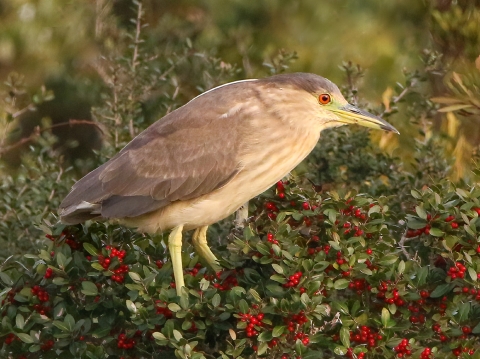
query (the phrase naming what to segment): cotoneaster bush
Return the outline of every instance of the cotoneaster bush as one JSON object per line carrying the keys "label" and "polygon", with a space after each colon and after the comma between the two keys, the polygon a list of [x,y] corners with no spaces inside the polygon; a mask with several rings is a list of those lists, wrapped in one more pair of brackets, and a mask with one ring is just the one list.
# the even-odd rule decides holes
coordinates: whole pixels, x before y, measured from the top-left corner
{"label": "cotoneaster bush", "polygon": [[188,244],[183,256],[187,287],[185,298],[176,297],[170,261],[159,238],[141,235],[119,226],[99,223],[70,227],[56,225],[47,227],[45,248],[38,254],[29,254],[25,264],[5,263],[0,276],[4,288],[1,293],[1,355],[7,358],[166,358],[176,356],[180,358],[438,358],[475,357],[480,347],[480,242],[478,238],[480,203],[480,189],[475,186],[458,188],[446,181],[411,193],[412,207],[400,218],[389,209],[390,197],[373,198],[363,194],[316,193],[311,186],[300,185],[294,177],[279,183],[251,205],[252,216],[242,234],[231,234],[228,245],[216,248],[225,270],[214,274],[201,264]]}

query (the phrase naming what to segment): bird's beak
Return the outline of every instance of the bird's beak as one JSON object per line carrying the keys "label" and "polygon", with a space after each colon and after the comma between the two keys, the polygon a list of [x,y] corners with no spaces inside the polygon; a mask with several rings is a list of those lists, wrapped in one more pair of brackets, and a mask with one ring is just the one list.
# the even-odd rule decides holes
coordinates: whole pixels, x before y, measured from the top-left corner
{"label": "bird's beak", "polygon": [[398,134],[400,132],[391,125],[382,119],[366,111],[360,109],[350,104],[347,104],[330,110],[340,117],[340,121],[345,123],[352,124],[357,124],[362,126],[376,129],[380,129],[394,132]]}

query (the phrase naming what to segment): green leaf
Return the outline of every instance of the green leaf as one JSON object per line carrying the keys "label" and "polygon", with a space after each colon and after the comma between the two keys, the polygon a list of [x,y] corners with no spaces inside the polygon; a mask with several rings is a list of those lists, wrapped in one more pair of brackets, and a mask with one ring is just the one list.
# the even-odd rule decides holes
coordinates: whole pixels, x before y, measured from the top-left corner
{"label": "green leaf", "polygon": [[420,229],[424,228],[427,224],[426,221],[424,221],[417,219],[413,217],[409,217],[408,219],[407,217],[407,226],[412,229]]}
{"label": "green leaf", "polygon": [[243,299],[242,298],[239,302],[239,307],[242,313],[244,314],[248,313],[249,309],[249,306],[247,302]]}
{"label": "green leaf", "polygon": [[5,273],[1,271],[0,272],[0,279],[8,286],[12,286],[14,283],[12,279]]}
{"label": "green leaf", "polygon": [[347,288],[350,282],[349,280],[345,279],[342,278],[334,282],[334,288],[338,290]]}
{"label": "green leaf", "polygon": [[167,340],[167,338],[160,332],[155,332],[151,334],[153,335],[152,336],[157,340]]}
{"label": "green leaf", "polygon": [[175,328],[173,331],[173,335],[176,340],[179,341],[183,338],[182,334],[177,330]]}
{"label": "green leaf", "polygon": [[202,291],[206,291],[209,288],[210,282],[204,278],[202,278],[202,280],[200,282],[200,288]]}
{"label": "green leaf", "polygon": [[258,347],[257,353],[259,357],[260,356],[263,355],[268,349],[268,343],[264,342],[262,342]]}
{"label": "green leaf", "polygon": [[473,281],[477,281],[478,279],[478,277],[476,272],[472,267],[468,267],[468,271],[469,275]]}
{"label": "green leaf", "polygon": [[396,263],[399,258],[399,256],[395,254],[390,254],[383,256],[379,261],[380,265],[389,266],[395,263]]}
{"label": "green leaf", "polygon": [[99,263],[95,262],[96,263],[92,263],[91,266],[93,268],[99,271],[104,271],[104,270],[103,266]]}
{"label": "green leaf", "polygon": [[70,314],[67,314],[65,317],[64,322],[68,329],[71,331],[74,329],[75,325],[75,321],[74,317]]}
{"label": "green leaf", "polygon": [[16,335],[25,343],[29,344],[34,343],[34,341],[31,336],[25,333],[17,333]]}
{"label": "green leaf", "polygon": [[426,279],[429,273],[429,268],[427,267],[421,267],[417,272],[417,286],[422,286],[426,283]]}
{"label": "green leaf", "polygon": [[337,301],[333,301],[335,302],[332,302],[332,307],[333,307],[338,310],[342,313],[345,314],[349,314],[349,309],[347,305],[345,303]]}
{"label": "green leaf", "polygon": [[58,320],[54,320],[53,323],[53,325],[59,329],[64,332],[68,332],[70,331],[67,325],[63,322]]}
{"label": "green leaf", "polygon": [[181,310],[181,308],[178,304],[174,303],[169,303],[168,306],[169,310],[171,310],[173,312],[177,312]]}
{"label": "green leaf", "polygon": [[135,272],[128,272],[128,273],[130,277],[134,282],[141,283],[142,281],[142,280],[139,274]]}
{"label": "green leaf", "polygon": [[261,301],[262,303],[262,299],[256,290],[252,288],[251,289],[250,287],[249,292],[256,301],[260,303]]}
{"label": "green leaf", "polygon": [[412,189],[414,190],[410,190],[412,191],[410,192],[412,196],[416,199],[422,199],[422,196],[419,191]]}
{"label": "green leaf", "polygon": [[430,295],[431,298],[437,298],[442,296],[451,291],[455,286],[455,284],[449,283],[447,284],[443,284],[438,286],[434,289]]}
{"label": "green leaf", "polygon": [[81,292],[86,295],[89,296],[96,296],[98,293],[98,289],[94,283],[90,281],[83,281],[82,284],[82,288]]}
{"label": "green leaf", "polygon": [[275,337],[280,337],[285,331],[286,330],[286,326],[275,326],[272,331],[272,336]]}
{"label": "green leaf", "polygon": [[381,209],[382,208],[378,205],[373,205],[375,206],[370,207],[368,211],[368,215],[370,218],[371,214],[375,213],[379,213]]}
{"label": "green leaf", "polygon": [[422,219],[426,220],[427,218],[427,214],[424,208],[420,206],[416,206],[415,209],[418,216]]}
{"label": "green leaf", "polygon": [[398,266],[397,270],[399,274],[403,274],[403,273],[405,270],[405,262],[402,260],[401,260],[398,265]]}
{"label": "green leaf", "polygon": [[16,327],[19,329],[23,329],[25,324],[25,321],[23,316],[19,313],[16,316]]}
{"label": "green leaf", "polygon": [[273,269],[279,274],[283,274],[284,272],[283,268],[280,265],[276,264],[272,264]]}
{"label": "green leaf", "polygon": [[136,313],[137,311],[137,309],[134,303],[130,300],[126,300],[126,305],[128,310],[132,313]]}
{"label": "green leaf", "polygon": [[384,327],[388,327],[387,326],[390,320],[390,313],[388,309],[386,308],[382,308],[381,319],[381,321]]}
{"label": "green leaf", "polygon": [[99,251],[98,251],[96,247],[95,248],[92,244],[85,242],[83,244],[84,249],[90,254],[94,256],[97,256]]}
{"label": "green leaf", "polygon": [[92,332],[92,336],[97,339],[102,338],[109,334],[111,330],[111,328],[109,327],[101,327],[96,329]]}
{"label": "green leaf", "polygon": [[276,275],[273,275],[269,278],[272,280],[282,284],[286,283],[287,281],[285,277],[278,275],[274,274]]}
{"label": "green leaf", "polygon": [[347,348],[343,346],[336,346],[334,350],[334,353],[338,355],[343,356],[347,353]]}
{"label": "green leaf", "polygon": [[272,332],[268,331],[263,331],[258,337],[258,341],[263,342],[267,342],[273,339]]}
{"label": "green leaf", "polygon": [[480,322],[472,329],[472,333],[475,334],[480,334]]}
{"label": "green leaf", "polygon": [[65,255],[63,253],[59,252],[56,254],[56,258],[58,266],[63,269],[66,265],[67,263],[67,259]]}
{"label": "green leaf", "polygon": [[348,348],[349,346],[350,348],[350,332],[348,327],[342,326],[342,327],[340,330],[340,339],[343,345]]}
{"label": "green leaf", "polygon": [[459,305],[458,314],[458,322],[462,322],[464,321],[468,318],[471,308],[471,303],[466,302],[468,303],[463,303]]}
{"label": "green leaf", "polygon": [[219,306],[220,302],[221,302],[221,298],[219,294],[217,293],[213,296],[212,300],[212,304],[214,308]]}
{"label": "green leaf", "polygon": [[361,268],[360,271],[361,272],[369,276],[372,275],[373,275],[372,269],[371,271],[369,268]]}
{"label": "green leaf", "polygon": [[430,233],[431,236],[438,237],[442,237],[444,234],[445,233],[441,230],[437,228],[431,228],[429,233]]}

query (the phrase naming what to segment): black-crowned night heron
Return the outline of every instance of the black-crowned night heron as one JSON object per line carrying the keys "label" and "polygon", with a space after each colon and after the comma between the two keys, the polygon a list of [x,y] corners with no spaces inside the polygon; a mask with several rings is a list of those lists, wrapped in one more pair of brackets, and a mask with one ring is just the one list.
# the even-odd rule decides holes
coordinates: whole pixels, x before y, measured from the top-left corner
{"label": "black-crowned night heron", "polygon": [[178,295],[184,285],[181,257],[182,232],[195,229],[192,239],[196,252],[217,272],[220,268],[216,258],[207,245],[206,237],[207,227],[231,214],[249,200],[263,192],[286,175],[312,151],[320,137],[321,130],[347,124],[356,123],[363,126],[397,132],[395,128],[380,118],[349,104],[344,98],[335,84],[320,76],[305,73],[275,75],[268,78],[233,82],[205,92],[153,124],[135,138],[114,157],[78,181],[60,205],[61,221],[67,224],[76,224],[89,219],[117,219],[125,225],[137,227],[139,231],[155,234],[172,229],[168,243]]}

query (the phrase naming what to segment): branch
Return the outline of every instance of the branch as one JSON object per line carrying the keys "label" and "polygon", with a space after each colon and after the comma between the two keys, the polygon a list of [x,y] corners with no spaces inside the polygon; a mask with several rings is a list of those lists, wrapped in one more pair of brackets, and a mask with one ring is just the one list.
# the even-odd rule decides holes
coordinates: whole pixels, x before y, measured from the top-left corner
{"label": "branch", "polygon": [[134,71],[135,69],[137,64],[138,52],[138,46],[140,42],[141,27],[142,13],[142,4],[140,0],[138,3],[138,9],[136,23],[136,29],[134,51],[132,59],[132,65]]}
{"label": "branch", "polygon": [[102,135],[104,135],[104,132],[99,124],[95,122],[87,120],[79,120],[71,119],[67,122],[64,122],[52,125],[52,126],[41,129],[39,126],[36,126],[33,133],[29,136],[23,138],[16,142],[11,145],[1,148],[0,149],[0,156],[4,154],[27,143],[32,141],[39,136],[44,132],[49,131],[55,128],[67,126],[84,125],[90,125],[95,127],[99,130]]}
{"label": "branch", "polygon": [[398,244],[404,255],[406,256],[407,260],[410,260],[411,258],[409,254],[405,248],[405,244],[408,239],[407,238],[406,233],[407,235],[407,229],[402,236],[402,237]]}

